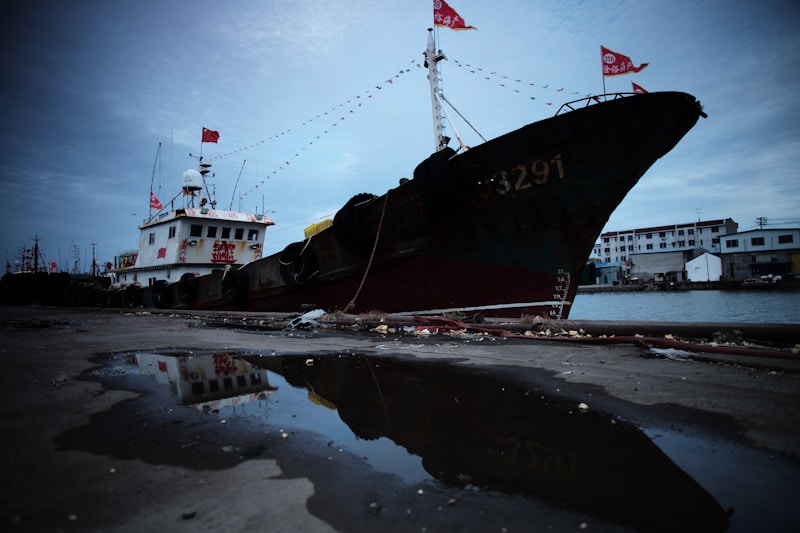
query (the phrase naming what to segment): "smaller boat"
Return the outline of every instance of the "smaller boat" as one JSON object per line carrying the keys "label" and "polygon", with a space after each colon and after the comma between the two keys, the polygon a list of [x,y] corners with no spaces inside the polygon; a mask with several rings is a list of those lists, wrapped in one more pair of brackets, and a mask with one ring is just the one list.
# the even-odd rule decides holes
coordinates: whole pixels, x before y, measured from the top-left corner
{"label": "smaller boat", "polygon": [[[188,169],[183,173],[181,190],[164,206],[151,192],[151,206],[155,205],[158,209],[146,219],[140,227],[139,245],[136,251],[121,254],[116,260],[116,268],[108,268],[112,289],[124,290],[127,296],[127,305],[140,306],[182,305],[194,300],[197,289],[196,278],[219,271],[225,278],[227,273],[261,257],[267,227],[275,224],[266,215],[217,209],[216,202],[208,188],[205,177],[210,171],[211,164],[204,162],[200,157],[200,170]],[[227,298],[235,298],[236,285],[229,284]],[[170,284],[175,285],[177,290],[168,292],[160,290]],[[174,301],[165,302],[161,299],[167,294],[175,295]]]}

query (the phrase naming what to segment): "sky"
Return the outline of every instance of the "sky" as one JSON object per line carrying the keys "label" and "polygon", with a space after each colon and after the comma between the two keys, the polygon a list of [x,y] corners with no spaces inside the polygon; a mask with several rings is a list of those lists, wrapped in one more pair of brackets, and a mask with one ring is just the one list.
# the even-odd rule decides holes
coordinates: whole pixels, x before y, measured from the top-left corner
{"label": "sky", "polygon": [[[264,212],[277,223],[266,232],[265,256],[303,238],[303,228],[332,216],[353,195],[364,192],[382,195],[434,151],[430,92],[422,59],[433,17],[432,0],[240,0],[232,3],[215,0],[36,0],[8,0],[0,8],[0,113],[0,177],[2,249],[12,266],[21,247],[32,247],[36,236],[46,257],[65,269],[89,270],[93,250],[100,264],[138,245],[138,227],[149,214],[150,189],[164,202],[178,193],[182,171],[197,166],[200,153],[212,166],[217,208]],[[669,154],[655,164],[614,212],[604,231],[727,218],[735,219],[741,231],[755,228],[757,217],[767,217],[767,227],[800,227],[800,4],[792,0],[585,0],[450,0],[450,4],[475,31],[437,30],[438,44],[448,58],[441,64],[444,95],[487,140],[552,115],[562,103],[603,92],[630,91],[632,81],[650,91],[682,90],[698,98],[708,113]],[[602,79],[600,45],[650,65],[638,73]],[[482,141],[468,126],[454,117],[455,131],[472,147]],[[202,127],[220,132],[219,143],[200,143]]]}

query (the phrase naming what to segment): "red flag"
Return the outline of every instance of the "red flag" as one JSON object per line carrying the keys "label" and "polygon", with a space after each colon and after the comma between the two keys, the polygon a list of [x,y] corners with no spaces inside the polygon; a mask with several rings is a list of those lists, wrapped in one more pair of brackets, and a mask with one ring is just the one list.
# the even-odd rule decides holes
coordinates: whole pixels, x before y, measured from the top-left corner
{"label": "red flag", "polygon": [[633,92],[637,94],[647,94],[648,92],[640,86],[635,83],[632,82]]}
{"label": "red flag", "polygon": [[648,63],[643,63],[639,66],[634,66],[630,58],[624,55],[612,51],[601,45],[601,55],[603,76],[613,76],[626,74],[631,72],[636,73],[648,66]]}
{"label": "red flag", "polygon": [[433,0],[434,16],[434,25],[448,27],[455,30],[478,29],[474,27],[466,25],[464,21],[457,12],[453,9],[443,0]]}
{"label": "red flag", "polygon": [[159,200],[151,190],[150,201],[150,207],[158,210],[163,209],[163,206]]}
{"label": "red flag", "polygon": [[219,132],[207,129],[208,128],[203,127],[202,132],[202,138],[201,142],[217,143],[219,138]]}
{"label": "red flag", "polygon": [[160,247],[157,253],[157,258],[165,258],[166,256],[166,248],[164,247],[161,248]]}

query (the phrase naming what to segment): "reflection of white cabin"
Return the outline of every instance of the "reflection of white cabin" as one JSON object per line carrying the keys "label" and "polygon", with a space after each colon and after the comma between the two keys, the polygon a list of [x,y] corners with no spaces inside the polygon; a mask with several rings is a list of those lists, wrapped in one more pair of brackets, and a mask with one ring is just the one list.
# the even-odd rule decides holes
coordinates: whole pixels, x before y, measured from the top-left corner
{"label": "reflection of white cabin", "polygon": [[181,402],[185,404],[199,404],[216,408],[228,405],[236,405],[257,399],[269,398],[278,389],[269,386],[267,371],[253,366],[248,363],[225,354],[183,356],[149,353],[136,353],[136,360],[141,373],[154,377],[161,384],[170,384],[174,387]]}
{"label": "reflection of white cabin", "polygon": [[228,266],[238,266],[261,258],[267,225],[275,224],[265,216],[247,213],[201,208],[185,208],[167,212],[144,223],[140,228],[139,246],[134,265],[122,268],[116,272],[117,277],[115,285],[124,286],[137,283],[143,286],[151,286],[157,279],[176,283],[186,272],[203,275]]}

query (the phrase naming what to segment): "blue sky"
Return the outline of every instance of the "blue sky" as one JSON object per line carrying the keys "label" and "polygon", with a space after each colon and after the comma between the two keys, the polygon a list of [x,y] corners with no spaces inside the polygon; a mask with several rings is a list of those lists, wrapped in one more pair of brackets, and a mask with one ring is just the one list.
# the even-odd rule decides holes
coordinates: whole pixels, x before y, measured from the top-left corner
{"label": "blue sky", "polygon": [[[100,262],[138,244],[138,226],[147,215],[151,178],[162,201],[174,196],[183,170],[195,167],[202,126],[221,132],[218,144],[202,144],[203,155],[212,161],[218,207],[265,211],[277,224],[266,234],[265,255],[303,238],[303,228],[331,215],[352,196],[360,192],[383,193],[431,153],[434,147],[428,84],[421,61],[432,19],[432,0],[338,0],[169,1],[7,1],[0,9],[1,65],[0,192],[5,200],[1,215],[3,252],[11,263],[21,246],[32,246],[36,234],[48,258],[71,269],[73,246],[80,248],[82,269],[94,243]],[[697,220],[733,217],[743,230],[754,228],[756,216],[794,226],[800,226],[800,4],[792,1],[690,1],[450,0],[450,4],[476,31],[438,30],[439,44],[449,59],[443,64],[444,94],[487,139],[554,114],[561,103],[601,91],[600,44],[650,65],[638,74],[606,78],[607,91],[629,91],[633,81],[650,91],[681,90],[697,96],[708,113],[675,149],[652,168],[613,214],[606,231]],[[470,146],[481,142],[463,123],[455,122],[459,133]]]}

